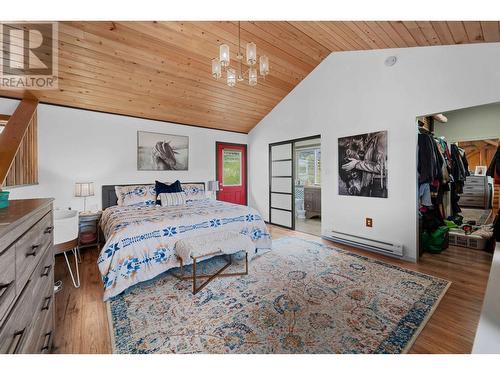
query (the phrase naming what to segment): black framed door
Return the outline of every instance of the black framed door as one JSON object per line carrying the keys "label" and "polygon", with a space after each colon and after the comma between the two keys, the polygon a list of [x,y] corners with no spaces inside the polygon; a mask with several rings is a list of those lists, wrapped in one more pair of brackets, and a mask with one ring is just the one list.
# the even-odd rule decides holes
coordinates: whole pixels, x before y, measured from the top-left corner
{"label": "black framed door", "polygon": [[293,165],[293,142],[288,141],[271,144],[269,146],[269,203],[269,223],[291,229],[294,229],[294,207],[293,184],[294,180]]}
{"label": "black framed door", "polygon": [[319,134],[313,136],[300,138],[279,142],[269,144],[269,223],[275,225],[294,230],[295,228],[295,143],[298,142],[321,137]]}

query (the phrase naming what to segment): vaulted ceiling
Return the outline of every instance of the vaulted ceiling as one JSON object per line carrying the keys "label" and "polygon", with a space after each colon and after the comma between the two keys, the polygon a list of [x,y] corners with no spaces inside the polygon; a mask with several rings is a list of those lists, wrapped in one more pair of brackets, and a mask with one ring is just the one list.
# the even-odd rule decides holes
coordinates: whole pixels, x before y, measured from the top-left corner
{"label": "vaulted ceiling", "polygon": [[270,74],[254,88],[240,81],[235,88],[228,87],[222,80],[216,81],[211,76],[211,58],[218,56],[218,46],[223,42],[231,47],[231,58],[234,59],[238,40],[237,22],[60,22],[59,27],[59,89],[31,92],[0,90],[0,96],[19,98],[29,96],[36,96],[41,102],[119,114],[247,133],[285,96],[331,52],[342,51],[500,41],[500,22],[444,22],[415,21],[393,22],[380,21],[326,22],[241,22],[242,45],[254,40],[259,55],[267,54],[270,61]]}

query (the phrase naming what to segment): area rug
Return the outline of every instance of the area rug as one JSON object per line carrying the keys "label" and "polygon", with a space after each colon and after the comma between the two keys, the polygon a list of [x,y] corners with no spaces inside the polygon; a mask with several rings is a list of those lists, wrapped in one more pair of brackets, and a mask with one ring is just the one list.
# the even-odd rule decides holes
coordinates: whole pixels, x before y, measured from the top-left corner
{"label": "area rug", "polygon": [[[178,281],[169,272],[148,282],[137,285],[109,302],[110,324],[114,352],[119,353],[404,353],[409,349],[449,286],[448,281],[314,242],[288,237],[273,241],[273,249],[250,262],[248,276],[217,279],[196,295],[192,295],[190,281]],[[208,269],[218,260],[207,260],[203,266]]]}

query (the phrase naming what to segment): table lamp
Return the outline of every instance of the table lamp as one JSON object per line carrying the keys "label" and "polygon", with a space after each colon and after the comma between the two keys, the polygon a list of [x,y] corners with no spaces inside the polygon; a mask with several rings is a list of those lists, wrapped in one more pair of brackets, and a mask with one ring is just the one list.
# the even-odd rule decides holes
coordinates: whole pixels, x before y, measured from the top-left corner
{"label": "table lamp", "polygon": [[92,182],[77,182],[75,185],[75,197],[83,197],[84,199],[84,211],[82,212],[87,212],[86,209],[86,198],[90,196],[94,196],[94,183]]}
{"label": "table lamp", "polygon": [[208,181],[207,191],[213,192],[212,195],[214,198],[215,200],[216,198],[216,192],[219,191],[219,181]]}

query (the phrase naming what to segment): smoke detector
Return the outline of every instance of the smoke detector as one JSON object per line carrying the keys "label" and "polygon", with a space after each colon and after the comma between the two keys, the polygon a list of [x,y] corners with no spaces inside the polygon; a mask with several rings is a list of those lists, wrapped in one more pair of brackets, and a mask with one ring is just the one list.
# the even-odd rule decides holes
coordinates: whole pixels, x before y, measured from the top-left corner
{"label": "smoke detector", "polygon": [[390,67],[396,64],[397,60],[397,57],[395,56],[388,56],[390,57],[386,58],[385,63],[386,66]]}

